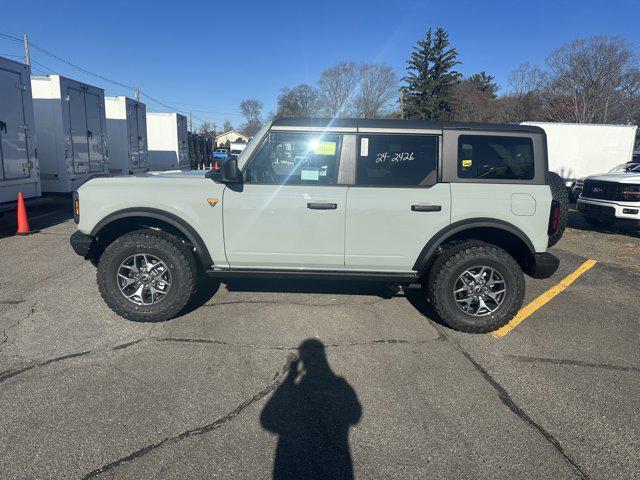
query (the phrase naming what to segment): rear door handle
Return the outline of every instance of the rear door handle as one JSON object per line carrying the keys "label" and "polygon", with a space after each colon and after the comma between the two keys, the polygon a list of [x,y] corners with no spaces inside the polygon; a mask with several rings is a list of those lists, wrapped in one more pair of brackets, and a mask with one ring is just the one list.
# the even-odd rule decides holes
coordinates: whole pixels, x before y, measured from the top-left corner
{"label": "rear door handle", "polygon": [[322,210],[333,210],[337,209],[337,204],[335,203],[307,203],[307,208],[309,209]]}
{"label": "rear door handle", "polygon": [[433,205],[417,204],[411,206],[411,211],[422,212],[438,212],[442,210],[442,207],[439,205]]}

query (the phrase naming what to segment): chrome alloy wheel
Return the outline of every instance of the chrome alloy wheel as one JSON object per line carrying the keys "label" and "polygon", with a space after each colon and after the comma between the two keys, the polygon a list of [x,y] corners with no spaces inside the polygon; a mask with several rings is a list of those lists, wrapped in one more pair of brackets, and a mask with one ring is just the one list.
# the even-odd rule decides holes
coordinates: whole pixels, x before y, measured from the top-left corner
{"label": "chrome alloy wheel", "polygon": [[138,305],[151,305],[160,302],[166,295],[171,287],[171,274],[164,261],[155,256],[143,253],[130,256],[123,261],[118,268],[116,281],[121,292],[128,300]]}
{"label": "chrome alloy wheel", "polygon": [[485,266],[478,266],[467,269],[459,276],[454,285],[453,290],[454,299],[459,308],[467,314],[478,317],[488,315],[496,311],[503,302],[506,294],[506,284],[499,272],[492,268]]}

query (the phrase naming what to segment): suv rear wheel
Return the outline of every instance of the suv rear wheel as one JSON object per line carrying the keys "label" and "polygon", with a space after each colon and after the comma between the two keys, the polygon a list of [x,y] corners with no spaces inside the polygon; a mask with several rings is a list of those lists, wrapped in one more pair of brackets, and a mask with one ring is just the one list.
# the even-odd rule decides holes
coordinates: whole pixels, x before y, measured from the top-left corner
{"label": "suv rear wheel", "polygon": [[445,324],[454,329],[470,333],[486,333],[497,329],[509,322],[521,307],[524,296],[524,277],[520,266],[505,250],[493,245],[477,241],[468,241],[449,246],[435,261],[430,271],[427,288],[429,298],[435,310]]}
{"label": "suv rear wheel", "polygon": [[195,291],[198,270],[193,254],[180,238],[165,232],[147,229],[132,232],[117,239],[105,250],[100,259],[97,271],[97,281],[100,292],[107,305],[117,314],[127,319],[142,322],[167,320],[178,314],[187,304]]}

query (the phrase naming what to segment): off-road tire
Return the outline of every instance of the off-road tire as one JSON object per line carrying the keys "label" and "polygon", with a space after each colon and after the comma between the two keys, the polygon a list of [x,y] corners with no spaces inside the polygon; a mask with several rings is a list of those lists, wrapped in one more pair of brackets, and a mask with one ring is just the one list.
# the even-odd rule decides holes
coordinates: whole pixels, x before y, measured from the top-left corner
{"label": "off-road tire", "polygon": [[584,217],[585,221],[590,227],[598,229],[607,228],[612,226],[615,222],[614,220],[600,219],[592,217]]}
{"label": "off-road tire", "polygon": [[[98,288],[106,304],[117,314],[129,320],[141,322],[156,322],[168,320],[181,312],[190,301],[196,290],[198,275],[198,268],[193,253],[181,239],[169,233],[150,229],[143,229],[126,234],[112,242],[103,253],[98,264],[97,273]],[[149,305],[137,305],[126,298],[120,290],[116,279],[119,266],[128,257],[137,253],[145,253],[153,255],[165,262],[171,274],[171,287],[166,296],[162,301]]]}
{"label": "off-road tire", "polygon": [[552,198],[559,203],[559,208],[558,227],[556,232],[549,236],[548,245],[550,247],[558,243],[558,242],[562,237],[568,222],[569,209],[568,205],[569,201],[569,195],[566,187],[560,176],[554,172],[549,172],[549,182],[552,194]]}
{"label": "off-road tire", "polygon": [[[524,276],[521,268],[511,255],[504,250],[494,245],[479,241],[462,241],[445,247],[444,250],[434,262],[427,278],[427,295],[435,311],[443,322],[448,326],[456,330],[469,333],[486,333],[496,330],[509,322],[516,314],[522,306],[525,289]],[[499,272],[506,284],[506,293],[503,301],[496,311],[488,315],[476,317],[466,313],[459,308],[455,301],[453,293],[454,285],[459,276],[467,269],[475,266],[488,266]]]}

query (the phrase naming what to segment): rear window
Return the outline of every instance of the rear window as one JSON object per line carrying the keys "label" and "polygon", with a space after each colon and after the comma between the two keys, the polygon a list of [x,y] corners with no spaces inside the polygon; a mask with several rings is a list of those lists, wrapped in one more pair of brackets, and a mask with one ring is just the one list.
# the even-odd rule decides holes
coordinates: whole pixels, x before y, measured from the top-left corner
{"label": "rear window", "polygon": [[424,186],[434,184],[437,178],[438,145],[438,137],[425,135],[367,135],[359,137],[359,144],[356,177],[356,184],[362,186]]}
{"label": "rear window", "polygon": [[459,178],[468,179],[511,180],[532,180],[535,173],[533,143],[531,138],[523,137],[466,135],[460,135],[458,142],[458,164],[457,169]]}

